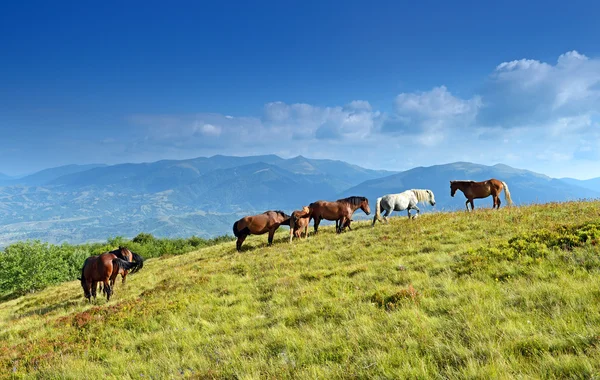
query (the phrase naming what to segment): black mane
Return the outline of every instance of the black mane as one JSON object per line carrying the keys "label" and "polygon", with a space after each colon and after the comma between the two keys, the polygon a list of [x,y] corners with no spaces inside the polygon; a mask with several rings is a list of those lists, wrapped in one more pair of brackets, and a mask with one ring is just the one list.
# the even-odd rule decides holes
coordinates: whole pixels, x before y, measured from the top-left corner
{"label": "black mane", "polygon": [[278,210],[273,211],[278,214],[279,214],[285,218],[290,218],[289,214],[288,216],[284,211]]}
{"label": "black mane", "polygon": [[267,211],[263,213],[266,214],[270,212],[273,212],[280,215],[285,218],[290,218],[290,215],[286,214],[284,211],[278,210],[269,210],[271,211]]}
{"label": "black mane", "polygon": [[122,252],[122,249],[127,249],[124,247],[119,246],[119,248],[115,250],[111,251],[108,252],[112,254],[113,254],[119,258],[125,260],[127,260],[126,259]]}
{"label": "black mane", "polygon": [[356,196],[351,196],[346,198],[340,199],[338,199],[337,202],[343,202],[348,203],[352,205],[358,206],[359,205],[367,199],[366,197]]}

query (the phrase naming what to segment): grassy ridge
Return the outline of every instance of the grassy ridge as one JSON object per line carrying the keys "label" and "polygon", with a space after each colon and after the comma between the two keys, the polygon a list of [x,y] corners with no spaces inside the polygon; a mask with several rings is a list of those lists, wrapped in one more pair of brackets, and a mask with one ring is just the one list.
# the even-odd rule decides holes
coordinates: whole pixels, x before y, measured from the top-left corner
{"label": "grassy ridge", "polygon": [[402,217],[372,230],[368,223],[356,223],[353,231],[336,236],[330,227],[308,240],[286,244],[287,229],[280,231],[273,247],[266,247],[266,236],[251,237],[245,242],[249,248],[239,255],[230,241],[185,255],[148,260],[142,271],[130,277],[125,288],[117,284],[113,301],[98,300],[96,305],[85,304],[79,283],[71,282],[0,304],[0,374],[17,377],[86,378],[115,375],[137,378],[192,377],[263,378],[401,377],[454,378],[475,377],[492,378],[525,377],[583,378],[600,375],[600,290],[598,237],[600,202],[574,202],[507,209],[425,215],[411,222]]}

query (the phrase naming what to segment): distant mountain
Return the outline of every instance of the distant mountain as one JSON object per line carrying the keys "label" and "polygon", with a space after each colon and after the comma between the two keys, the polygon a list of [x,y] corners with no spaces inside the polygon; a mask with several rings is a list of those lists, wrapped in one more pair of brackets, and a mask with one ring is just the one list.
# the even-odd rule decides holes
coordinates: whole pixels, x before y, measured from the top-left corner
{"label": "distant mountain", "polygon": [[[487,166],[464,162],[458,162],[449,164],[426,167],[419,167],[403,172],[382,178],[366,181],[341,193],[340,196],[359,195],[367,196],[374,205],[377,198],[386,194],[395,193],[414,188],[430,189],[434,192],[437,202],[435,209],[442,210],[464,209],[466,199],[459,190],[453,199],[450,195],[450,180],[470,180],[481,181],[494,178],[504,181],[508,184],[513,200],[516,204],[538,203],[600,197],[600,192],[598,192],[569,184],[560,180],[551,178],[544,175],[526,170],[516,169],[502,164]],[[492,207],[491,198],[475,200],[475,208]],[[500,198],[505,206],[503,193]],[[430,205],[423,209],[431,209]]]}
{"label": "distant mountain", "polygon": [[[366,180],[392,174],[393,172],[366,169],[340,161],[307,159],[301,156],[289,159],[283,159],[275,155],[242,157],[224,156],[219,155],[208,158],[202,157],[186,160],[165,160],[152,163],[136,164],[125,164],[100,167],[59,177],[48,184],[55,186],[64,186],[70,189],[99,188],[109,188],[120,191],[137,192],[155,192],[178,188],[201,182],[206,183],[206,175],[214,171],[237,168],[253,164],[267,164],[287,171],[292,174],[309,176],[313,178],[327,177],[338,192]],[[324,182],[321,178],[316,182]]]}
{"label": "distant mountain", "polygon": [[581,180],[570,178],[561,178],[560,180],[569,184],[572,185],[584,188],[595,191],[600,192],[600,178],[594,178],[586,180]]}
{"label": "distant mountain", "polygon": [[11,178],[2,178],[0,175],[0,185],[6,186],[15,185],[40,186],[45,185],[62,176],[86,171],[94,168],[106,166],[102,164],[74,165],[68,165],[46,169],[40,171],[17,179]]}

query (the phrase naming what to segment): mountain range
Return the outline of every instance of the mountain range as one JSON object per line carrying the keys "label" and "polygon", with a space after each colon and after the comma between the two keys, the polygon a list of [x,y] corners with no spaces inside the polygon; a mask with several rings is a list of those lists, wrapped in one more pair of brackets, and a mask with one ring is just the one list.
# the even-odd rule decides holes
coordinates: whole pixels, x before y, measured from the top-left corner
{"label": "mountain range", "polygon": [[[518,204],[600,197],[600,188],[594,189],[585,181],[551,178],[544,175],[503,165],[487,166],[463,162],[417,168],[400,172],[367,169],[341,161],[310,159],[302,156],[286,159],[274,155],[238,157],[216,155],[185,160],[165,160],[149,163],[109,165],[71,165],[48,169],[20,178],[0,178],[0,247],[19,240],[38,239],[54,243],[104,240],[111,236],[133,236],[142,231],[163,237],[186,237],[192,235],[208,237],[230,233],[231,224],[242,215],[261,212],[270,209],[282,209],[288,213],[318,199],[333,200],[352,195],[368,196],[373,206],[378,196],[414,188],[429,188],[436,194],[437,207],[424,206],[423,211],[464,209],[464,198],[460,193],[454,198],[450,197],[449,181],[459,179],[483,180],[496,177],[508,183],[514,200]],[[476,207],[491,207],[491,199],[476,200]],[[361,219],[365,215],[359,211],[355,216]]]}

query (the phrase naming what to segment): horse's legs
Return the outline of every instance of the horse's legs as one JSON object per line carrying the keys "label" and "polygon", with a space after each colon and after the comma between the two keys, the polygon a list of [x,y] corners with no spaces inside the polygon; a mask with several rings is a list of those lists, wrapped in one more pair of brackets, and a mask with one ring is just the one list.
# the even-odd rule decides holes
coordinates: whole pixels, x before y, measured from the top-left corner
{"label": "horse's legs", "polygon": [[112,292],[112,288],[109,284],[109,278],[105,278],[103,282],[104,284],[104,288],[106,293],[107,299],[107,301],[109,301],[113,291]]}
{"label": "horse's legs", "polygon": [[412,217],[415,218],[419,216],[420,214],[420,210],[416,205],[411,207],[411,208],[415,210],[416,210],[417,213]]}
{"label": "horse's legs", "polygon": [[469,210],[469,204],[470,200],[468,198],[465,203],[467,210],[468,212]]}
{"label": "horse's legs", "polygon": [[92,281],[87,279],[86,278],[84,291],[85,297],[90,303],[91,301]]}
{"label": "horse's legs", "polygon": [[320,217],[316,217],[314,220],[314,230],[315,234],[318,233],[318,229],[320,222]]}
{"label": "horse's legs", "polygon": [[391,207],[390,209],[386,209],[384,214],[383,217],[384,220],[386,224],[389,223],[388,216],[390,216],[393,210]]}
{"label": "horse's legs", "polygon": [[92,282],[91,291],[91,296],[95,299],[96,299],[97,293],[96,294],[97,288],[97,282],[95,281]]}
{"label": "horse's legs", "polygon": [[336,220],[336,233],[341,233],[343,229],[343,227],[346,221],[346,219],[343,215],[339,220],[339,226]]}
{"label": "horse's legs", "polygon": [[268,244],[269,246],[272,245],[275,231],[276,231],[276,229],[272,229],[270,230],[269,231],[268,240]]}
{"label": "horse's legs", "polygon": [[125,285],[126,279],[126,278],[128,271],[124,271],[124,273],[122,275],[122,284]]}
{"label": "horse's legs", "polygon": [[236,248],[238,252],[241,252],[241,247],[243,243],[247,236],[248,235],[240,235],[237,240],[236,244]]}
{"label": "horse's legs", "polygon": [[497,209],[499,209],[501,204],[500,196],[498,194],[497,199]]}
{"label": "horse's legs", "polygon": [[474,203],[473,199],[470,199],[471,209],[472,212],[474,209]]}

